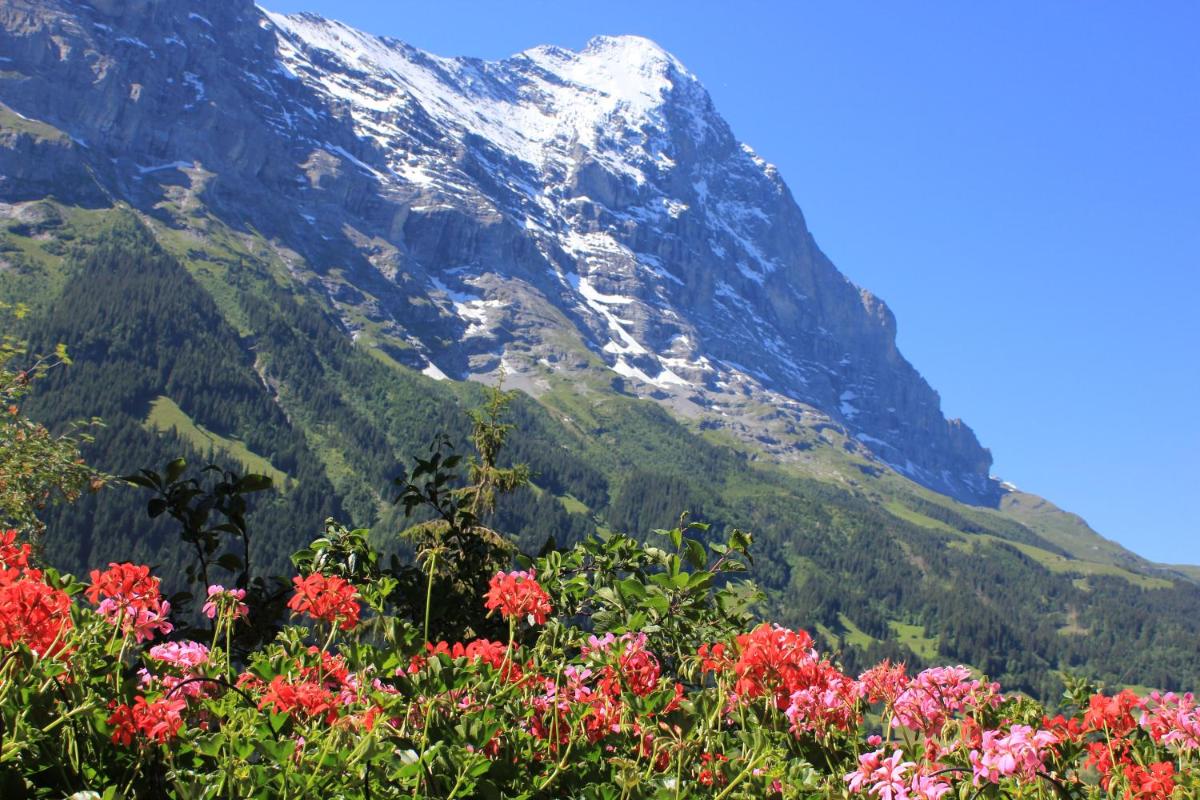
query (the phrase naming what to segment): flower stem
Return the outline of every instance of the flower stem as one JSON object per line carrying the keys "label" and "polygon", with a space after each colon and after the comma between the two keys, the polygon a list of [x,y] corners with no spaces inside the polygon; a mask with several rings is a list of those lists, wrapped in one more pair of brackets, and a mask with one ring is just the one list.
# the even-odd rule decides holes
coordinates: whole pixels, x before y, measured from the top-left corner
{"label": "flower stem", "polygon": [[424,620],[424,639],[427,644],[430,642],[429,634],[430,624],[431,600],[437,561],[438,550],[435,548],[431,553],[429,561],[429,569],[427,583],[427,589],[425,601]]}

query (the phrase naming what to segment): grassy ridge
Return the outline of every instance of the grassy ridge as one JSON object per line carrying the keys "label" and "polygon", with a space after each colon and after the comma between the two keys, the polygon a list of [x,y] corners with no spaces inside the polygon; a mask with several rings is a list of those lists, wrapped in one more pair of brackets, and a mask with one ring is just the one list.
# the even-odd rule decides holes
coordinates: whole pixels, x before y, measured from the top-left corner
{"label": "grassy ridge", "polygon": [[286,491],[293,481],[288,475],[274,466],[268,459],[251,451],[245,443],[236,438],[223,436],[207,429],[194,421],[170,398],[160,395],[151,403],[149,414],[144,424],[146,428],[159,432],[171,431],[190,444],[199,452],[214,460],[220,453],[232,459],[247,472],[266,475],[272,479],[276,485]]}
{"label": "grassy ridge", "polygon": [[27,118],[22,116],[4,104],[0,102],[0,133],[9,132],[28,135],[42,141],[63,142],[70,140],[67,134],[44,122]]}
{"label": "grassy ridge", "polygon": [[900,500],[891,500],[884,506],[888,511],[901,519],[955,536],[962,541],[951,542],[949,546],[973,553],[979,543],[1001,543],[1016,548],[1052,572],[1082,576],[1095,575],[1113,576],[1148,589],[1170,588],[1171,580],[1139,573],[1108,563],[1076,558],[1071,558],[1022,542],[1014,542],[995,535],[962,532],[945,523],[908,508]]}

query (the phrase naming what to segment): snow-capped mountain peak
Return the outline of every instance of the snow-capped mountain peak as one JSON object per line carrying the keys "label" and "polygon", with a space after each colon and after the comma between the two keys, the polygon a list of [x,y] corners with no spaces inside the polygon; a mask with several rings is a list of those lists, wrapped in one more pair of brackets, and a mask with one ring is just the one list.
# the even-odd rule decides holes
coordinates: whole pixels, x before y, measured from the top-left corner
{"label": "snow-capped mountain peak", "polygon": [[[536,47],[501,62],[435,56],[395,40],[374,36],[310,14],[290,15],[267,14],[280,32],[280,56],[296,72],[314,79],[334,97],[348,102],[365,133],[387,145],[385,124],[379,119],[413,102],[452,132],[482,138],[506,154],[540,170],[571,160],[570,152],[579,147],[603,158],[613,141],[635,148],[648,131],[662,131],[666,125],[662,109],[677,82],[696,82],[680,63],[648,39],[635,36],[597,36],[579,53],[555,47]],[[647,177],[630,159],[604,158],[608,166],[641,182]],[[323,68],[327,62],[342,66],[338,72]]]}
{"label": "snow-capped mountain peak", "polygon": [[22,114],[50,122],[81,143],[68,157],[103,193],[191,226],[199,205],[237,228],[258,230],[286,254],[295,276],[323,294],[355,340],[436,377],[489,378],[503,365],[511,380],[537,393],[551,380],[606,376],[622,391],[654,399],[703,426],[720,427],[780,459],[803,458],[815,441],[838,429],[843,443],[941,491],[968,498],[991,495],[990,457],[965,425],[942,416],[937,395],[895,348],[895,321],[883,302],[846,280],[821,252],[778,172],[733,135],[698,78],[657,44],[638,36],[597,36],[578,52],[544,45],[499,61],[442,57],[317,16],[271,14],[244,0],[194,0],[148,5],[140,0],[103,0],[90,7],[61,0],[44,0],[1,17],[5,50],[25,80],[4,82],[2,101]]}

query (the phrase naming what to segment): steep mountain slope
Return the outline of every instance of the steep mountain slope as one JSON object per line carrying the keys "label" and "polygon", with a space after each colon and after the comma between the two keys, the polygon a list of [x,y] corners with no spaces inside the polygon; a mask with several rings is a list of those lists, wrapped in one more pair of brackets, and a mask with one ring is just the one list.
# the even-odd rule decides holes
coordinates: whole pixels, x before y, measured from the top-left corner
{"label": "steep mountain slope", "polygon": [[[964,425],[941,417],[937,396],[895,349],[895,323],[883,303],[846,281],[821,254],[779,175],[735,140],[694,75],[649,41],[603,36],[578,53],[542,47],[501,62],[443,59],[318,18],[273,16],[242,0],[11,2],[0,7],[0,297],[33,305],[28,337],[41,348],[62,340],[76,348],[77,366],[56,376],[33,410],[52,423],[98,413],[110,422],[92,455],[106,468],[126,472],[183,453],[283,475],[280,495],[255,513],[260,563],[285,570],[288,550],[309,539],[327,513],[371,526],[384,542],[397,530],[387,482],[439,431],[461,436],[478,384],[499,374],[530,394],[513,409],[521,432],[510,455],[533,466],[536,488],[503,504],[496,522],[527,548],[576,539],[598,526],[645,532],[688,508],[720,526],[738,525],[756,532],[756,577],[769,589],[774,617],[821,632],[854,663],[873,657],[962,659],[1037,693],[1052,692],[1054,668],[1081,668],[1110,680],[1177,687],[1199,681],[1200,590],[1180,572],[1159,569],[1098,536],[1080,519],[988,477],[990,457]],[[133,493],[112,491],[55,514],[47,550],[74,570],[114,557],[170,562],[170,537],[147,524]]]}
{"label": "steep mountain slope", "polygon": [[[730,430],[783,458],[802,458],[800,445],[829,424],[849,429],[860,446],[932,488],[966,499],[993,499],[999,488],[988,479],[989,456],[965,425],[942,418],[937,396],[895,349],[895,321],[883,302],[843,278],[817,248],[789,192],[774,169],[737,141],[696,78],[656,45],[636,37],[598,37],[579,53],[540,47],[502,62],[444,59],[313,17],[266,15],[247,2],[177,4],[16,2],[5,9],[3,47],[13,54],[0,96],[12,109],[65,130],[63,163],[78,162],[80,193],[103,192],[184,221],[203,208],[240,228],[248,225],[295,251],[314,286],[331,298],[346,327],[410,366],[457,378],[493,374],[499,365],[535,394],[545,373],[570,375],[604,365],[629,393],[654,397],[680,413]],[[29,158],[12,151],[9,197],[30,191]]]}

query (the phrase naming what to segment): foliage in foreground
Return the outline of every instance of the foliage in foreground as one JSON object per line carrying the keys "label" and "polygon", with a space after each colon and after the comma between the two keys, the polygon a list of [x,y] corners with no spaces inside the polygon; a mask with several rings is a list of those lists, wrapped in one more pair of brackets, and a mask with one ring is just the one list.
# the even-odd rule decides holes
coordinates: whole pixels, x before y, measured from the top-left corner
{"label": "foliage in foreground", "polygon": [[[44,426],[21,414],[20,403],[29,394],[33,382],[44,377],[52,370],[70,363],[65,346],[57,345],[54,354],[29,359],[24,342],[5,332],[0,332],[0,517],[35,532],[44,529],[36,513],[55,500],[73,501],[87,488],[98,488],[103,479],[84,465],[79,453],[79,443],[90,440],[82,424],[73,425],[70,433],[55,435]],[[25,308],[0,302],[0,325],[22,318],[26,312]]]}
{"label": "foliage in foreground", "polygon": [[1107,696],[1075,684],[1064,716],[1047,718],[1042,708],[958,667],[933,668],[913,677],[885,662],[854,679],[815,651],[807,634],[752,621],[746,612],[753,590],[726,577],[744,566],[750,539],[743,533],[706,548],[687,524],[664,534],[660,548],[617,535],[589,540],[566,552],[549,551],[521,571],[496,573],[480,603],[508,628],[501,639],[426,642],[415,624],[371,609],[364,601],[378,595],[329,571],[295,577],[288,605],[295,619],[272,642],[239,656],[235,642],[248,611],[243,590],[210,586],[202,612],[212,624],[203,636],[176,640],[168,603],[148,567],[119,563],[91,573],[88,584],[30,564],[30,549],[8,531],[0,543],[0,697],[3,797],[246,797],[791,797],[869,795],[882,798],[1065,797],[1158,798],[1196,796],[1200,717],[1192,695]]}

